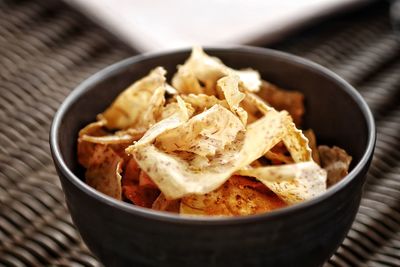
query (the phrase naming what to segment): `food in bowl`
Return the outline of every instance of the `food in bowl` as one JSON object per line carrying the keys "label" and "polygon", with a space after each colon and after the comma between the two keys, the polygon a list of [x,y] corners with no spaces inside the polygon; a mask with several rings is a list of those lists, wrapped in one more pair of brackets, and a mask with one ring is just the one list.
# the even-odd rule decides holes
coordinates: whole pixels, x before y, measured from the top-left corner
{"label": "food in bowl", "polygon": [[235,70],[226,66],[217,58],[209,56],[200,48],[193,48],[192,54],[172,78],[171,85],[167,83],[166,72],[162,67],[158,67],[123,91],[105,111],[97,116],[97,120],[81,130],[78,139],[78,161],[85,169],[86,183],[106,195],[143,207],[189,215],[210,215],[229,216],[248,215],[266,212],[305,201],[324,193],[328,187],[338,182],[347,174],[351,158],[344,150],[337,147],[317,146],[316,137],[312,130],[303,131],[299,130],[304,112],[303,95],[298,92],[284,90],[262,80],[258,72],[252,69]]}

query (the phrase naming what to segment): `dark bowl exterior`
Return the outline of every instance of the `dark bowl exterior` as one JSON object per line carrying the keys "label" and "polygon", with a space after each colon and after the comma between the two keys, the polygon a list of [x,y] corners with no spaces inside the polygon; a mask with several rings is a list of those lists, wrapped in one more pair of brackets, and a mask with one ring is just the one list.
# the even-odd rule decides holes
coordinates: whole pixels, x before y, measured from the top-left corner
{"label": "dark bowl exterior", "polygon": [[266,49],[243,47],[230,48],[209,48],[207,52],[220,58],[229,66],[237,68],[251,67],[260,71],[263,78],[286,88],[302,91],[307,96],[305,126],[313,128],[322,143],[344,147],[353,157],[352,171],[345,179],[328,190],[324,195],[310,201],[266,214],[236,218],[190,218],[147,210],[114,200],[95,191],[78,179],[83,176],[76,160],[76,140],[79,129],[94,119],[96,114],[106,108],[120,91],[158,65],[165,66],[169,73],[174,73],[177,64],[182,64],[189,54],[189,50],[133,57],[112,66],[91,77],[74,91],[62,105],[53,122],[50,141],[53,157],[73,220],[89,248],[106,266],[319,266],[328,259],[343,240],[351,226],[359,206],[366,173],[372,157],[375,140],[375,129],[372,116],[365,103],[352,87],[337,76],[318,65],[291,55]]}

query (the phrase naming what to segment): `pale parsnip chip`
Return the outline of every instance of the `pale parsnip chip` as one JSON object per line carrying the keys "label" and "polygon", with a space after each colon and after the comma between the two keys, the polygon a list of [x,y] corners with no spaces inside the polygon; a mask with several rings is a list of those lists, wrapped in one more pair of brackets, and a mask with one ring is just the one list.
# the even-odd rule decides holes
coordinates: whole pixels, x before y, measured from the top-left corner
{"label": "pale parsnip chip", "polygon": [[248,168],[240,170],[235,174],[246,176],[254,177],[263,183],[288,204],[294,204],[305,201],[322,194],[326,191],[326,182],[327,176],[326,171],[313,161],[308,161],[299,163],[255,168]]}
{"label": "pale parsnip chip", "polygon": [[204,110],[208,109],[217,104],[222,106],[226,108],[230,108],[226,100],[221,100],[212,95],[200,94],[190,94],[188,95],[181,95],[181,96],[184,101],[192,106],[197,114],[204,111]]}
{"label": "pale parsnip chip", "polygon": [[309,146],[312,152],[312,157],[315,162],[320,165],[320,158],[317,146],[317,143],[316,136],[313,130],[312,129],[308,129],[308,130],[303,131],[304,136],[308,139],[309,143]]}
{"label": "pale parsnip chip", "polygon": [[177,95],[178,93],[178,91],[173,87],[167,83],[165,87],[165,90],[167,94],[172,95]]}
{"label": "pale parsnip chip", "polygon": [[180,126],[189,119],[189,111],[186,106],[185,102],[178,96],[177,99],[177,108],[173,114],[165,119],[160,121],[151,127],[145,134],[141,139],[132,146],[128,147],[125,151],[130,154],[133,147],[137,147],[152,143],[159,135],[169,130]]}
{"label": "pale parsnip chip", "polygon": [[117,136],[124,136],[128,135],[132,137],[133,141],[136,141],[143,137],[147,130],[147,128],[140,127],[142,128],[129,128],[125,130],[116,131],[115,134]]}
{"label": "pale parsnip chip", "polygon": [[258,92],[262,83],[261,78],[259,72],[249,68],[248,69],[238,70],[233,70],[232,68],[234,74],[238,75],[242,84],[243,87],[250,92]]}
{"label": "pale parsnip chip", "polygon": [[122,196],[121,179],[121,165],[124,160],[110,148],[106,146],[97,145],[92,156],[85,174],[86,179],[86,183],[97,190],[107,195],[116,199],[121,200]]}
{"label": "pale parsnip chip", "polygon": [[283,142],[290,153],[290,154],[295,162],[303,162],[312,160],[312,152],[308,144],[308,140],[303,134],[301,130],[297,129],[290,116],[288,115],[289,120],[286,120],[286,128],[287,134],[283,138]]}
{"label": "pale parsnip chip", "polygon": [[223,150],[226,145],[232,143],[236,138],[239,131],[244,131],[245,129],[240,120],[231,112],[225,108],[219,105],[214,105],[213,107],[193,117],[185,123],[158,136],[155,145],[165,152],[180,151],[185,151],[194,153],[201,156],[214,156],[218,150]]}
{"label": "pale parsnip chip", "polygon": [[217,85],[222,91],[231,111],[237,114],[240,119],[244,125],[246,125],[248,116],[246,111],[241,107],[240,108],[240,103],[244,100],[245,94],[239,91],[239,86],[240,78],[236,75],[229,75],[218,80]]}
{"label": "pale parsnip chip", "polygon": [[108,145],[109,144],[115,144],[132,143],[136,139],[132,136],[127,134],[125,135],[116,135],[98,136],[94,136],[84,135],[80,137],[80,140],[83,141],[93,143]]}
{"label": "pale parsnip chip", "polygon": [[[301,130],[297,129],[290,116],[288,114],[286,120],[285,119],[286,126],[285,126],[287,134],[283,137],[283,141],[294,161],[297,162],[309,161],[312,160],[312,152],[308,145],[308,140],[303,134]],[[254,94],[250,93],[246,93],[246,98],[258,108],[261,113],[265,114],[274,110],[273,108],[268,106],[262,99]],[[287,114],[285,110],[284,112]]]}
{"label": "pale parsnip chip", "polygon": [[181,94],[199,94],[204,92],[204,89],[200,84],[198,80],[195,75],[187,65],[181,65],[183,66],[178,66],[178,69],[177,73],[173,76],[172,80],[172,84],[175,89],[176,87],[180,95]]}
{"label": "pale parsnip chip", "polygon": [[[176,102],[171,102],[166,105],[163,109],[160,117],[160,121],[174,115],[176,113],[181,113],[182,111],[181,103],[182,105],[183,103],[185,110],[185,114],[186,112],[188,118],[192,117],[195,112],[195,108],[192,107],[190,103],[188,103],[184,102],[180,96],[177,96],[177,98],[179,98],[181,102],[182,103]],[[184,96],[183,94],[182,97]]]}
{"label": "pale parsnip chip", "polygon": [[[202,93],[210,95],[216,95],[216,86],[217,80],[230,74],[234,74],[239,76],[242,83],[243,87],[252,92],[258,91],[261,85],[261,79],[259,74],[257,71],[249,69],[239,71],[228,67],[223,64],[220,59],[208,55],[199,47],[194,47],[189,58],[183,65],[178,68],[178,71],[173,78],[173,86],[180,92],[184,92],[197,93],[198,90],[202,88]],[[186,89],[189,83],[195,89]],[[202,87],[199,81],[204,85]]]}
{"label": "pale parsnip chip", "polygon": [[165,76],[166,72],[164,68],[160,67],[157,67],[146,76],[139,80],[122,92],[105,112],[99,115],[99,119],[104,119],[108,128],[113,129],[125,129],[136,125],[143,114],[148,108],[149,101],[158,87],[165,85],[166,80]]}
{"label": "pale parsnip chip", "polygon": [[144,127],[142,128],[147,128],[155,124],[161,115],[165,101],[165,92],[166,90],[165,85],[162,85],[156,89],[147,104],[147,108],[142,112],[144,112],[140,117],[137,123],[134,127],[137,128]]}
{"label": "pale parsnip chip", "polygon": [[141,168],[149,175],[168,199],[174,199],[182,197],[189,194],[203,194],[211,191],[217,188],[222,184],[236,171],[246,166],[263,155],[281,140],[285,134],[285,123],[284,121],[287,114],[273,111],[266,114],[263,118],[248,126],[243,141],[239,138],[214,157],[210,159],[209,164],[202,169],[193,168],[190,161],[186,161],[175,155],[168,154],[154,146],[149,142],[143,142],[148,145],[138,145],[142,140],[135,144],[129,147],[126,151],[132,154]]}
{"label": "pale parsnip chip", "polygon": [[98,136],[102,136],[107,134],[107,132],[104,128],[106,123],[105,122],[104,120],[100,120],[89,124],[79,131],[79,137],[84,136],[82,135]]}

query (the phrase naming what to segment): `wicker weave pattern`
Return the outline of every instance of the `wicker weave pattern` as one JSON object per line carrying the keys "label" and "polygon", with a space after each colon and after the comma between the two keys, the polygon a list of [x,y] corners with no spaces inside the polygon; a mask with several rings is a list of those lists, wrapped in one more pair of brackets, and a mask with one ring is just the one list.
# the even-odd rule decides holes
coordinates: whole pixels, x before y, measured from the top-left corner
{"label": "wicker weave pattern", "polygon": [[[62,101],[75,86],[90,75],[108,65],[135,53],[72,9],[57,1],[10,1],[0,0],[0,204],[0,266],[96,266],[100,265],[83,244],[70,219],[52,162],[48,145],[48,133],[52,117]],[[276,47],[311,59],[332,69],[356,86],[365,98],[375,114],[378,128],[378,138],[376,152],[369,175],[361,208],[351,231],[342,245],[326,266],[400,266],[400,57],[400,46],[391,30],[386,7],[379,7],[375,11],[343,21],[339,20],[327,23],[318,30],[295,37]]]}

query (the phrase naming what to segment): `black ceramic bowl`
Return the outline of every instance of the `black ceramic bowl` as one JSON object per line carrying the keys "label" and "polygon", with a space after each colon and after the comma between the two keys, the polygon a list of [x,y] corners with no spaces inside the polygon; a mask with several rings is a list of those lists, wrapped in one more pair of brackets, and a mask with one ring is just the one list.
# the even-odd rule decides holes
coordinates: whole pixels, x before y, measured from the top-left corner
{"label": "black ceramic bowl", "polygon": [[189,55],[189,50],[136,56],[112,65],[91,77],[75,89],[62,105],[55,116],[50,135],[51,150],[73,220],[90,250],[107,266],[281,266],[318,266],[328,259],[343,240],[351,225],[358,209],[366,173],[372,158],[375,140],[374,120],[367,105],[353,87],[332,72],[314,63],[289,54],[266,49],[246,47],[205,49],[209,54],[219,57],[226,65],[236,68],[252,67],[260,72],[263,78],[285,88],[298,90],[304,93],[306,98],[305,126],[314,129],[321,144],[338,145],[354,157],[349,175],[322,195],[310,201],[261,215],[230,218],[191,218],[142,208],[112,199],[96,191],[84,183],[76,158],[76,142],[79,129],[95,119],[96,115],[105,109],[119,93],[134,81],[143,76],[156,66],[164,66],[170,74],[175,72],[177,64],[182,64]]}

